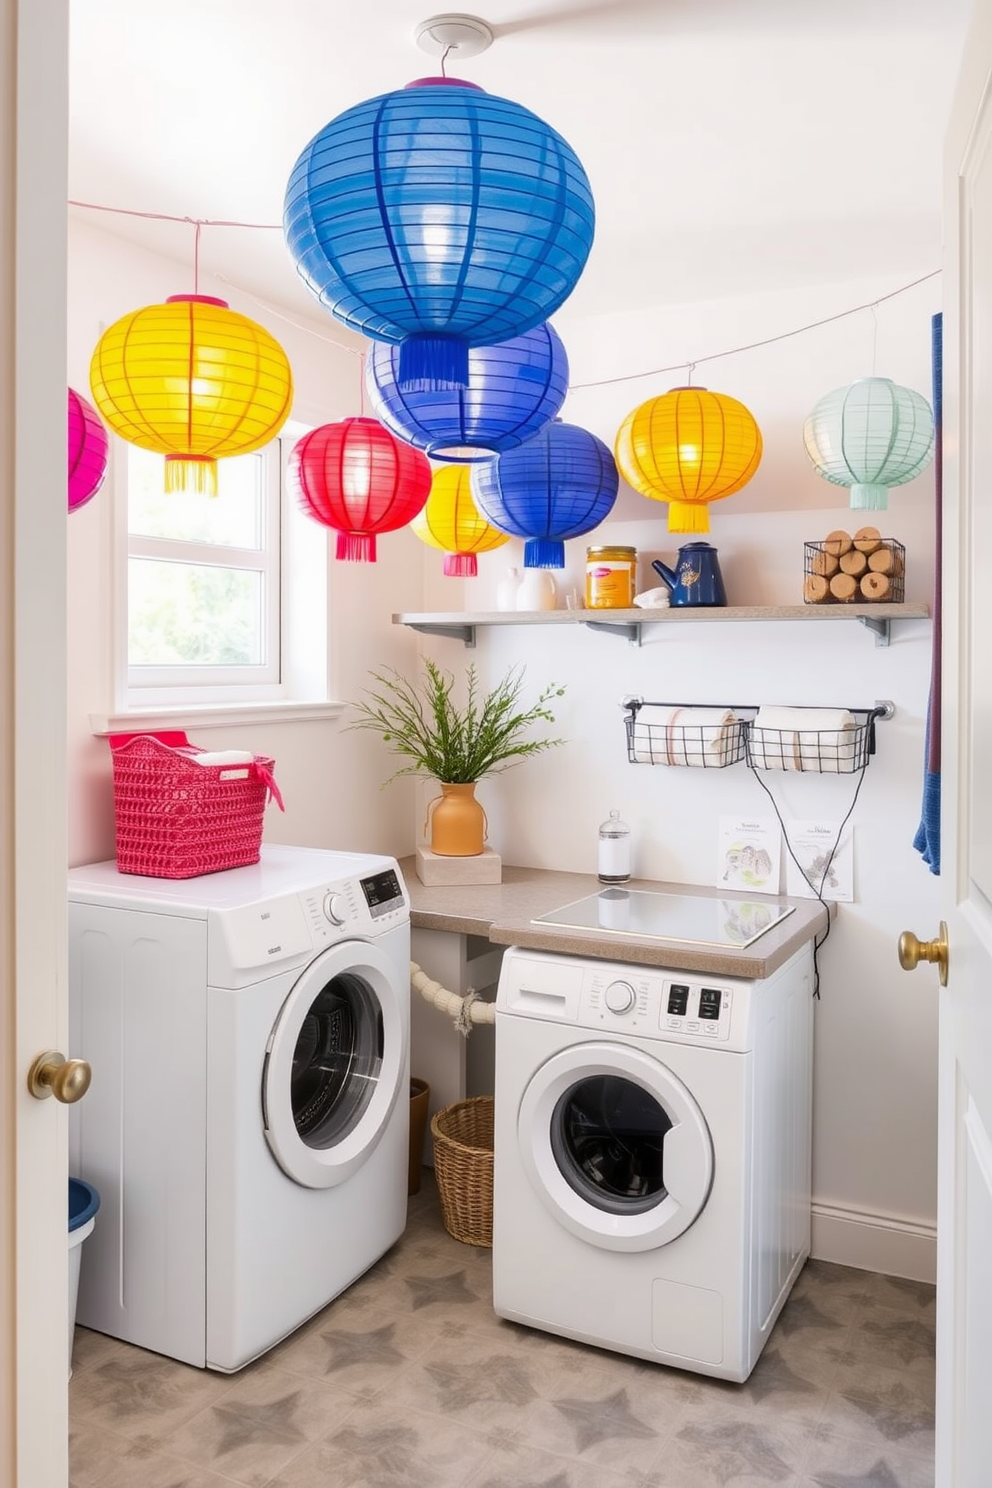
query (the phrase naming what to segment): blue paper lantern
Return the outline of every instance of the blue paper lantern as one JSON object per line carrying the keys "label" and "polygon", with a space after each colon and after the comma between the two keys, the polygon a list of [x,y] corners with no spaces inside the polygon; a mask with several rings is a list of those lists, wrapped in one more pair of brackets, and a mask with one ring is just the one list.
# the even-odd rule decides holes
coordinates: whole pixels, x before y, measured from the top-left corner
{"label": "blue paper lantern", "polygon": [[605,519],[615,504],[620,480],[613,456],[606,444],[584,428],[554,420],[525,444],[472,467],[471,484],[473,497],[482,515],[499,530],[525,538],[524,566],[531,568],[564,568],[564,540],[589,532]]}
{"label": "blue paper lantern", "polygon": [[925,397],[886,378],[868,377],[823,396],[804,423],[804,447],[818,474],[829,482],[850,488],[849,506],[853,509],[885,510],[888,504],[888,488],[909,481],[921,473],[933,458],[935,446],[934,415]]}
{"label": "blue paper lantern", "polygon": [[546,321],[571,293],[588,257],[594,232],[594,204],[586,173],[568,142],[528,109],[458,79],[429,78],[361,103],[331,120],[304,149],[292,171],[285,198],[284,229],[290,253],[309,291],[342,323],[371,338],[400,344],[399,383],[404,391],[467,386],[469,348],[503,342]]}
{"label": "blue paper lantern", "polygon": [[399,347],[381,342],[373,344],[366,365],[366,387],[376,417],[397,437],[423,451],[434,460],[463,464],[488,458],[526,442],[559,412],[567,392],[569,371],[564,344],[547,322],[507,342],[469,349],[467,388],[405,392],[399,387]]}

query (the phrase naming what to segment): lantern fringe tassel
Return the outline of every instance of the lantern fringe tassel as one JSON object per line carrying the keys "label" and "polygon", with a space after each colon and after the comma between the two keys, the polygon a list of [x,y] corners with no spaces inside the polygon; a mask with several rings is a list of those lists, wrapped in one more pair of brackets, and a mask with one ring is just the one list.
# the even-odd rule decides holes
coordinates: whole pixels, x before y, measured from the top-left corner
{"label": "lantern fringe tassel", "polygon": [[559,569],[565,566],[564,542],[558,539],[546,538],[532,538],[525,541],[524,558],[524,567],[531,568]]}
{"label": "lantern fringe tassel", "polygon": [[855,483],[850,488],[850,497],[849,504],[851,509],[874,510],[885,510],[888,506],[888,486],[871,483]]}
{"label": "lantern fringe tassel", "polygon": [[467,344],[459,338],[415,333],[400,342],[397,384],[401,392],[438,392],[467,389],[469,380],[469,361]]}
{"label": "lantern fringe tassel", "polygon": [[709,533],[710,527],[707,503],[701,502],[687,502],[673,501],[669,503],[668,522],[668,531],[675,533]]}
{"label": "lantern fringe tassel", "polygon": [[458,577],[476,577],[478,573],[477,555],[473,553],[449,553],[445,555],[443,562],[443,572],[445,576]]}
{"label": "lantern fringe tassel", "polygon": [[165,493],[188,492],[216,497],[218,493],[217,461],[210,457],[175,455],[165,455]]}
{"label": "lantern fringe tassel", "polygon": [[362,534],[337,532],[335,559],[342,561],[377,562],[376,534]]}

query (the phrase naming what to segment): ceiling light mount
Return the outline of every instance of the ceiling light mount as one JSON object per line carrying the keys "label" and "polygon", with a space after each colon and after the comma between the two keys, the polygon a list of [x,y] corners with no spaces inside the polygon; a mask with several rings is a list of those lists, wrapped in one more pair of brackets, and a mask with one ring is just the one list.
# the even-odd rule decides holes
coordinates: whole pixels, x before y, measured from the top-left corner
{"label": "ceiling light mount", "polygon": [[494,39],[493,31],[485,21],[470,15],[447,13],[431,17],[417,25],[414,35],[417,46],[423,51],[434,56],[456,56],[460,60],[478,55],[490,47]]}

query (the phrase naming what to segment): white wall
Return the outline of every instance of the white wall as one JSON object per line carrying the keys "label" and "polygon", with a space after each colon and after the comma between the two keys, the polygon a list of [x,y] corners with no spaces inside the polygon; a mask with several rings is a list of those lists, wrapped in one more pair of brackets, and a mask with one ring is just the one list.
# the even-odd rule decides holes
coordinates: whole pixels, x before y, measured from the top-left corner
{"label": "white wall", "polygon": [[[888,649],[858,623],[706,623],[696,636],[687,625],[646,628],[641,649],[581,627],[480,628],[476,652],[447,639],[423,640],[423,649],[456,671],[473,659],[489,681],[513,663],[525,662],[528,689],[553,680],[567,686],[557,717],[568,744],[480,787],[493,844],[507,862],[594,872],[597,824],[615,807],[633,828],[636,873],[679,883],[714,883],[719,816],[774,813],[758,782],[743,764],[723,771],[674,770],[627,763],[620,700],[629,693],[660,702],[825,704],[852,707],[892,699],[896,717],[878,725],[876,749],[855,808],[856,902],[842,905],[820,956],[822,998],[816,1009],[814,1180],[817,1254],[904,1274],[932,1275],[936,1172],[936,983],[927,970],[909,977],[897,966],[896,943],[901,929],[934,932],[938,918],[937,882],[910,844],[919,821],[931,652],[930,621],[894,622]],[[738,398],[752,410],[765,436],[765,459],[749,488],[713,506],[709,539],[718,549],[731,604],[801,604],[803,542],[872,522],[907,548],[907,599],[930,601],[934,544],[933,473],[891,493],[888,512],[851,512],[846,493],[816,476],[802,449],[802,420],[823,393],[875,371],[931,396],[930,317],[940,306],[936,278],[883,304],[790,339],[698,368],[693,381]],[[572,325],[558,317],[575,385],[673,364],[762,340],[878,299],[898,286],[891,280],[660,310],[633,318]],[[682,539],[667,532],[667,508],[623,489],[613,516],[594,535],[638,547],[640,587],[656,583],[648,559],[671,560]],[[644,399],[686,381],[683,372],[572,393],[563,414],[611,443],[622,416]],[[850,806],[856,776],[774,776],[764,773],[783,816],[840,819]],[[481,558],[479,579],[463,583],[464,609],[495,609],[495,586],[509,564],[522,562],[522,543]],[[462,585],[440,576],[440,557],[428,558],[427,609],[458,609]],[[569,542],[561,589],[583,584],[586,537]]]}
{"label": "white wall", "polygon": [[[377,565],[330,564],[332,654],[338,697],[355,698],[372,665],[412,669],[418,649],[456,670],[474,660],[486,680],[521,660],[534,689],[553,678],[568,688],[558,716],[567,746],[481,786],[494,845],[509,863],[595,871],[596,825],[615,806],[634,828],[636,872],[678,883],[713,881],[718,816],[772,810],[746,767],[704,772],[633,766],[627,763],[619,699],[631,692],[656,701],[864,705],[891,698],[897,715],[878,726],[878,747],[855,809],[856,901],[842,906],[821,956],[822,1000],[816,1008],[815,1179],[817,1254],[903,1274],[932,1275],[936,1176],[936,992],[932,976],[900,972],[894,945],[902,928],[929,935],[938,919],[937,885],[910,844],[919,818],[931,636],[929,621],[898,622],[885,649],[859,624],[727,623],[647,629],[641,649],[579,627],[482,629],[474,653],[447,639],[421,639],[389,622],[394,610],[491,610],[506,565],[522,561],[519,542],[481,559],[479,579],[464,582],[441,577],[441,556],[403,531],[380,539]],[[940,304],[936,278],[881,305],[770,345],[699,366],[692,381],[736,396],[752,410],[764,434],[766,455],[750,487],[713,507],[710,539],[718,548],[731,604],[799,603],[804,541],[872,519],[848,510],[846,494],[814,475],[801,448],[802,419],[822,393],[875,371],[930,395],[930,317]],[[611,443],[623,415],[638,402],[686,380],[682,371],[583,391],[577,385],[692,361],[766,339],[876,300],[899,286],[890,279],[681,307],[598,321],[555,320],[570,355],[573,390],[563,414]],[[394,764],[372,737],[326,723],[268,724],[239,732],[238,742],[274,756],[288,812],[267,811],[267,840],[354,850],[412,851],[428,790],[400,782],[379,790]],[[104,492],[69,520],[69,724],[70,862],[113,856],[113,819],[108,746],[89,731],[89,712],[111,709],[112,537],[110,492]],[[69,382],[85,393],[90,353],[104,326],[127,311],[189,287],[185,266],[145,253],[86,223],[73,222],[70,241]],[[200,285],[263,323],[287,347],[298,387],[297,417],[322,421],[358,411],[359,388],[354,355],[332,345],[335,323],[316,319],[311,335],[220,283]],[[931,598],[934,482],[929,474],[894,492],[878,524],[907,547],[907,599]],[[672,558],[681,540],[666,530],[666,508],[626,491],[594,539],[633,543],[641,553],[640,585],[653,584],[649,558]],[[784,816],[841,817],[850,803],[854,777],[767,778]],[[582,585],[586,537],[569,542],[562,586]],[[231,731],[203,729],[195,740],[212,748],[233,744]]]}
{"label": "white wall", "polygon": [[[391,763],[374,737],[346,732],[339,722],[267,723],[246,728],[196,729],[190,737],[207,748],[242,746],[273,757],[286,808],[284,816],[271,803],[266,812],[265,840],[341,850],[401,853],[410,850],[411,785],[401,781],[379,795],[380,782],[391,772]],[[69,863],[99,861],[115,854],[109,745],[90,731],[89,714],[114,710],[112,650],[114,537],[110,472],[103,491],[70,518],[68,537],[69,601]],[[392,610],[420,607],[422,579],[422,544],[406,531],[381,536],[376,564],[337,563],[326,530],[294,509],[293,516],[328,553],[333,695],[345,700],[359,696],[372,666],[408,667],[415,650],[409,633],[389,623]],[[191,267],[146,252],[94,226],[74,220],[69,234],[69,383],[88,397],[90,356],[102,331],[122,314],[191,288]],[[292,417],[319,424],[361,412],[359,362],[354,353],[334,343],[334,322],[317,314],[309,332],[296,320],[266,310],[225,283],[201,279],[200,291],[225,297],[234,308],[265,325],[286,350],[293,368],[296,393]]]}

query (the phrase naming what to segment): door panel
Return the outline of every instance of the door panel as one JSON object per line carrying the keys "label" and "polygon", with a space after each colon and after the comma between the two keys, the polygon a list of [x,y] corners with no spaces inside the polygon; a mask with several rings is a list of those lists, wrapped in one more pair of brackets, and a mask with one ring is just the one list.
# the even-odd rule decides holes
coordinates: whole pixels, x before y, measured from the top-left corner
{"label": "door panel", "polygon": [[941,821],[942,907],[950,948],[947,987],[940,992],[937,1406],[937,1488],[986,1488],[992,1456],[992,1421],[986,1405],[992,1380],[992,1292],[987,1258],[992,1250],[992,773],[988,766],[992,719],[992,586],[988,584],[987,563],[992,526],[992,258],[992,7],[977,5],[949,127],[945,160],[945,243],[943,341],[943,455],[942,817]]}

